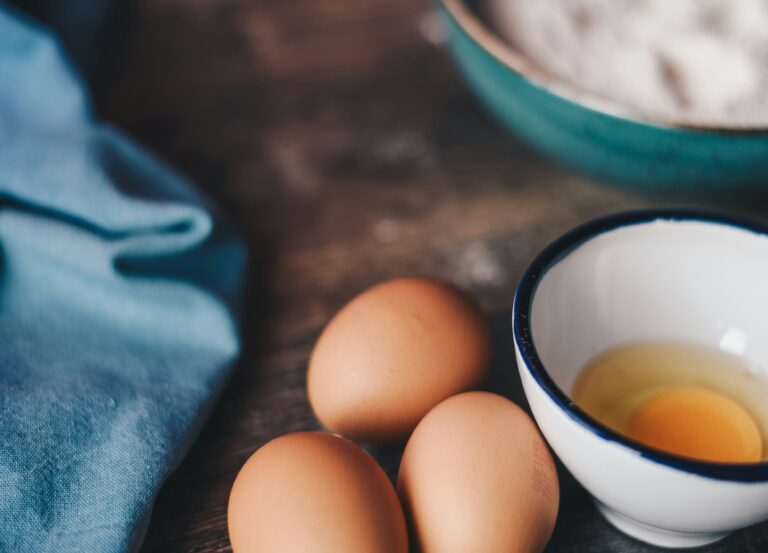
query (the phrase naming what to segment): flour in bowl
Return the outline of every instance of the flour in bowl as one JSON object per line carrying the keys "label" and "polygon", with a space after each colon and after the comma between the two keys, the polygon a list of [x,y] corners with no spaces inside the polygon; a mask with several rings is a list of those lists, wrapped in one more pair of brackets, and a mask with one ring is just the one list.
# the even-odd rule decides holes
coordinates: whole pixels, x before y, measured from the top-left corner
{"label": "flour in bowl", "polygon": [[768,0],[488,0],[488,16],[495,31],[543,72],[568,82],[573,87],[633,108],[649,118],[703,125],[742,126],[768,126]]}

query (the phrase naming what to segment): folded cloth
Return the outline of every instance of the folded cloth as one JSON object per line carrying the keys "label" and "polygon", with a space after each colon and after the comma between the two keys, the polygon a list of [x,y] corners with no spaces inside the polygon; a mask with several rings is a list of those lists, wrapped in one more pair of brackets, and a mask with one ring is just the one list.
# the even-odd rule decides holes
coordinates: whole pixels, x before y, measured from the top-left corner
{"label": "folded cloth", "polygon": [[6,10],[0,9],[0,551],[16,553],[112,553],[138,550],[157,489],[188,448],[240,349],[235,313],[243,278],[246,252],[237,238],[221,223],[211,207],[185,181],[110,128],[92,120],[87,94],[50,35]]}
{"label": "folded cloth", "polygon": [[107,69],[106,65],[123,35],[125,27],[125,18],[131,14],[130,7],[132,0],[2,0],[28,13],[35,19],[43,22],[53,30],[66,48],[69,57],[87,77],[97,77],[100,69]]}

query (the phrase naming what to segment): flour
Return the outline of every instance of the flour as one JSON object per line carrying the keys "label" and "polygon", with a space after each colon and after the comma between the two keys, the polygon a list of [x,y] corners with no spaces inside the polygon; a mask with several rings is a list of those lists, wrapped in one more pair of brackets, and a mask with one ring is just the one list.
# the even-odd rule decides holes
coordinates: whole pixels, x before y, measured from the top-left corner
{"label": "flour", "polygon": [[495,31],[543,72],[566,81],[573,87],[632,108],[650,118],[705,125],[768,126],[768,0],[487,0],[489,18]]}

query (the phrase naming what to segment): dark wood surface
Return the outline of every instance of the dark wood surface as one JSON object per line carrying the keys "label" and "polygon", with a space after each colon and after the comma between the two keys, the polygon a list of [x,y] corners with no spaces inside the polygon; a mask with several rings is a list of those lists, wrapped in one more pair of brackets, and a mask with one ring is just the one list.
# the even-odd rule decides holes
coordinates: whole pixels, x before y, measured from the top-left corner
{"label": "dark wood surface", "polygon": [[[318,428],[307,403],[304,384],[307,355],[324,322],[351,296],[379,280],[406,274],[431,274],[451,279],[471,292],[493,320],[496,352],[490,388],[521,400],[514,369],[508,320],[516,281],[533,254],[562,231],[593,216],[623,209],[663,205],[714,206],[766,219],[763,200],[727,195],[706,198],[694,193],[641,192],[594,182],[557,167],[505,134],[474,101],[441,46],[429,0],[140,0],[134,7],[121,57],[114,63],[112,85],[97,98],[102,114],[191,178],[226,212],[248,241],[256,264],[247,306],[243,357],[192,451],[160,492],[142,552],[230,552],[226,528],[227,493],[240,466],[263,442],[287,432]],[[562,473],[563,508],[549,552],[652,551],[612,530],[595,512],[582,488]],[[763,526],[737,535],[706,551],[768,551],[768,530]],[[392,473],[397,462],[397,450],[374,453]]]}

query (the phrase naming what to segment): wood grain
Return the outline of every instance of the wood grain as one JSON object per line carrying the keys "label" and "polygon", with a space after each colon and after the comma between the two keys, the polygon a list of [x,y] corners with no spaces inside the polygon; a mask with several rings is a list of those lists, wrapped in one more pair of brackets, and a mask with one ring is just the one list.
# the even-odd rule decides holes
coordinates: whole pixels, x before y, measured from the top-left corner
{"label": "wood grain", "polygon": [[[501,131],[471,97],[439,43],[429,0],[141,0],[135,7],[122,57],[115,62],[113,86],[97,98],[100,112],[185,173],[220,205],[250,244],[255,264],[244,332],[242,360],[192,451],[160,492],[142,552],[230,552],[225,521],[228,490],[242,462],[262,443],[286,432],[318,428],[306,400],[304,383],[307,355],[322,325],[347,299],[376,281],[404,274],[432,274],[452,280],[471,291],[493,319],[496,330],[496,361],[490,388],[519,398],[507,320],[517,279],[534,253],[560,232],[592,216],[621,209],[676,204],[716,206],[764,217],[762,202],[638,192],[591,181],[552,165]],[[548,552],[652,551],[612,530],[595,512],[582,489],[563,473],[563,513]],[[767,551],[768,533],[764,527],[738,535],[707,551]],[[397,451],[375,452],[392,473],[397,461]]]}

